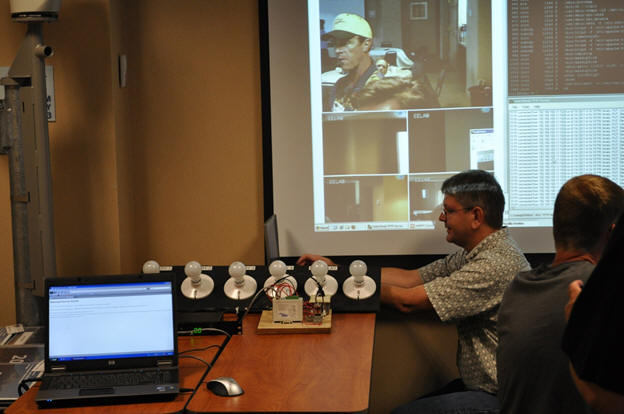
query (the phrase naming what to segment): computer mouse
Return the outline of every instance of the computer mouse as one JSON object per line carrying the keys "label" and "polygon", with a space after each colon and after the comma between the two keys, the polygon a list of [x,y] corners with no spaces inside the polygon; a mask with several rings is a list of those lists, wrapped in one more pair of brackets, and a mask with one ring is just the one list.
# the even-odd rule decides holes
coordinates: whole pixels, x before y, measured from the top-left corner
{"label": "computer mouse", "polygon": [[243,394],[243,390],[236,380],[230,377],[218,377],[207,382],[207,388],[217,395],[222,396],[235,396]]}

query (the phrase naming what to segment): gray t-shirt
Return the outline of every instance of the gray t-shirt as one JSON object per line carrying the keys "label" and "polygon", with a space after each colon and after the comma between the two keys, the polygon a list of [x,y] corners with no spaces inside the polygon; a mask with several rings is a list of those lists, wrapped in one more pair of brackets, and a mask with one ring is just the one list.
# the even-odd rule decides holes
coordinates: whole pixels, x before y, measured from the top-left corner
{"label": "gray t-shirt", "polygon": [[498,308],[505,290],[513,278],[521,271],[530,269],[530,266],[521,250],[510,236],[507,229],[503,228],[489,235],[469,252],[462,250],[435,261],[419,269],[420,274],[424,282],[424,288],[433,307],[442,321],[456,323],[458,332],[457,366],[462,379],[467,388],[475,390],[482,390],[493,394],[497,393],[496,350],[498,339],[496,328]]}
{"label": "gray t-shirt", "polygon": [[586,282],[595,266],[585,260],[560,264],[553,267],[541,266],[529,272],[520,273],[510,285],[505,293],[500,307],[498,319],[499,345],[497,353],[499,388],[498,396],[501,403],[501,413],[570,414],[582,414],[590,412],[579,395],[570,375],[567,357],[561,348],[562,337],[566,325],[564,307],[568,300],[568,285],[577,278]]}

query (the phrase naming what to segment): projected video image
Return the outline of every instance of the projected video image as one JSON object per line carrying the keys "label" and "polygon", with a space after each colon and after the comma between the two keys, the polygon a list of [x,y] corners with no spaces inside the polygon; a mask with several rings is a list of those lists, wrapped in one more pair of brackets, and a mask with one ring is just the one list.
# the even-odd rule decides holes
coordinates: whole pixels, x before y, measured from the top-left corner
{"label": "projected video image", "polygon": [[325,120],[323,128],[323,137],[324,175],[345,174],[390,174],[407,173],[407,159],[408,145],[406,112],[387,112],[376,114],[353,114],[341,116],[335,121]]}
{"label": "projected video image", "polygon": [[453,174],[443,173],[441,174],[428,174],[410,175],[409,180],[410,220],[431,222],[434,225],[439,222],[438,219],[440,214],[443,201],[443,196],[440,191],[443,181]]}
{"label": "projected video image", "polygon": [[319,41],[323,112],[332,112],[485,106],[492,106],[492,35],[490,2],[481,0],[468,25],[465,10],[459,10],[466,2],[421,1],[415,2],[392,0],[374,2],[321,0],[319,4],[320,27],[321,37]]}
{"label": "projected video image", "polygon": [[493,112],[491,108],[465,108],[449,110],[397,111],[387,112],[338,114],[324,114],[323,144],[325,219],[327,223],[371,222],[371,227],[374,223],[403,221],[404,229],[433,228],[439,214],[435,212],[442,199],[440,188],[443,181],[455,172],[471,168],[478,168],[493,171],[496,147],[493,131]]}
{"label": "projected video image", "polygon": [[548,0],[450,0],[270,0],[270,12],[271,135],[274,151],[281,151],[273,160],[275,212],[281,218],[280,231],[292,256],[324,249],[327,254],[386,254],[443,253],[448,248],[438,224],[441,183],[448,177],[467,168],[493,171],[505,194],[504,225],[510,228],[522,249],[529,252],[553,252],[551,229],[554,200],[562,184],[572,176],[598,173],[624,186],[624,77],[624,8],[621,0],[552,1]]}
{"label": "projected video image", "polygon": [[[367,176],[355,176],[325,179],[325,205],[326,223],[345,223],[345,230],[349,230],[347,223],[360,222],[406,222],[408,218],[408,191],[407,176],[401,175],[371,177]],[[338,228],[334,230],[343,230],[343,228]]]}
{"label": "projected video image", "polygon": [[[311,50],[311,86],[313,98],[313,116],[322,134],[313,136],[313,157],[323,162],[316,164],[315,176],[323,180],[324,194],[316,193],[316,231],[411,229],[432,229],[437,219],[434,209],[439,202],[439,188],[443,180],[454,172],[470,168],[477,158],[490,160],[479,164],[491,170],[496,152],[493,140],[492,91],[492,45],[491,2],[481,1],[468,12],[468,2],[407,2],[399,0],[368,2],[361,0],[322,1],[308,5],[318,9],[320,60],[313,64],[315,52]],[[355,224],[344,228],[332,223]],[[479,135],[488,139],[474,140],[473,135]]]}
{"label": "projected video image", "polygon": [[[410,173],[418,173],[452,171],[459,171],[471,168],[476,168],[492,170],[492,168],[482,168],[485,164],[478,166],[471,162],[477,154],[474,149],[477,142],[473,138],[474,134],[482,130],[492,131],[493,125],[493,111],[489,108],[469,108],[443,111],[410,111],[408,116],[409,152]],[[489,151],[493,158],[493,144],[491,140],[486,142],[480,141],[479,151]]]}

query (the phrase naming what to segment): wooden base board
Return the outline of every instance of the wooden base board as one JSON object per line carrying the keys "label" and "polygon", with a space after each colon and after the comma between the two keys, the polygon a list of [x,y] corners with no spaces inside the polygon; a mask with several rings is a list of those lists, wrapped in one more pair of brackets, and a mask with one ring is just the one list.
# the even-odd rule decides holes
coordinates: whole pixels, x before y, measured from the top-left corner
{"label": "wooden base board", "polygon": [[272,311],[264,310],[262,313],[257,329],[257,334],[278,334],[301,333],[331,333],[331,312],[323,318],[322,324],[318,325],[304,324],[302,322],[284,323],[273,323]]}

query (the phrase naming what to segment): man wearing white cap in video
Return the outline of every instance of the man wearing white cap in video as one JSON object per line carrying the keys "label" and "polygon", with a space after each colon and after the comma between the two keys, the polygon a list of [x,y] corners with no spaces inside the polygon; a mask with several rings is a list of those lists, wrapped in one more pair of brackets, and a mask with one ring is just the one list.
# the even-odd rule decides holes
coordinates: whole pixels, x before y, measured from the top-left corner
{"label": "man wearing white cap in video", "polygon": [[340,67],[347,75],[336,82],[333,100],[332,111],[337,112],[354,110],[351,101],[351,96],[370,82],[383,78],[369,54],[373,44],[372,37],[372,30],[368,22],[359,15],[348,13],[341,13],[334,20],[332,30],[322,36],[322,40],[328,40],[333,47]]}

